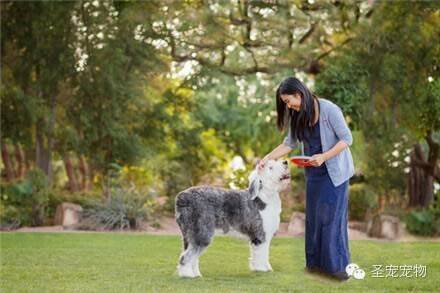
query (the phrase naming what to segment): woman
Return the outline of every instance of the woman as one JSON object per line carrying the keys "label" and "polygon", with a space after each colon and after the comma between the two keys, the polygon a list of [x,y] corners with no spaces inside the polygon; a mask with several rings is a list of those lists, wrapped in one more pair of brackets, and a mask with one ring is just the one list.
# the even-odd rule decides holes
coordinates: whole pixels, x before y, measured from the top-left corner
{"label": "woman", "polygon": [[339,107],[330,101],[316,97],[298,78],[289,77],[280,84],[276,92],[277,120],[277,125],[280,131],[288,127],[288,132],[283,142],[263,158],[259,163],[259,168],[264,167],[265,163],[271,159],[275,160],[287,154],[301,142],[303,155],[311,156],[311,167],[305,167],[306,183],[306,226],[305,237],[306,269],[311,272],[317,271],[326,273],[341,280],[345,280],[349,278],[345,271],[346,266],[350,263],[347,226],[348,193],[349,179],[354,173],[353,161],[349,147],[352,143],[352,136]]}

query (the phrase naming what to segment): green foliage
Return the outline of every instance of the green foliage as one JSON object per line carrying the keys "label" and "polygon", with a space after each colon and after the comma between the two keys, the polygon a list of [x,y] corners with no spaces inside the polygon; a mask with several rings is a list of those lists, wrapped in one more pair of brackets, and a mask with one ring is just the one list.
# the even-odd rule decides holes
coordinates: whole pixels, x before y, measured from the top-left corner
{"label": "green foliage", "polygon": [[[153,184],[157,178],[153,176],[149,169],[137,166],[121,166],[114,163],[109,165],[106,176],[99,176],[95,178],[96,182],[95,187],[89,191],[83,191],[72,193],[66,190],[59,188],[53,188],[50,194],[45,215],[48,223],[54,218],[56,209],[60,203],[67,202],[74,203],[82,206],[85,210],[84,214],[85,220],[76,228],[85,229],[138,229],[142,221],[147,220],[151,220],[152,215],[156,213],[158,208],[154,200],[158,192],[156,189],[158,185]],[[105,195],[102,189],[104,186]]]}
{"label": "green foliage", "polygon": [[431,210],[423,210],[421,211],[413,211],[409,213],[405,219],[406,225],[409,232],[419,235],[428,236],[434,236],[440,234],[440,217],[436,216]]}
{"label": "green foliage", "polygon": [[[364,66],[370,73],[370,79],[369,83],[371,104],[371,114],[377,114],[383,117],[382,126],[392,129],[406,128],[414,137],[423,138],[428,130],[437,131],[439,113],[435,101],[438,97],[430,84],[439,79],[439,58],[440,46],[434,36],[440,32],[439,28],[440,20],[438,16],[439,3],[431,2],[401,2],[397,3],[381,2],[375,12],[371,24],[376,28],[372,30],[366,26],[358,33],[362,34],[353,46],[358,56],[357,60],[360,66]],[[420,119],[424,116],[430,119]],[[427,111],[432,113],[426,116]]]}
{"label": "green foliage", "polygon": [[369,186],[365,184],[355,184],[350,186],[349,193],[349,216],[350,220],[364,221],[369,212],[376,208],[378,203],[378,199],[377,195],[373,192]]}
{"label": "green foliage", "polygon": [[206,128],[213,128],[220,139],[225,142],[234,154],[241,156],[247,162],[266,153],[282,141],[282,136],[276,131],[275,118],[275,99],[273,89],[277,82],[281,81],[283,74],[291,74],[291,72],[284,71],[269,78],[265,75],[235,78],[222,74],[207,77],[207,81],[201,84],[195,93],[195,97],[198,101],[194,113],[195,118]]}
{"label": "green foliage", "polygon": [[431,129],[440,130],[440,79],[438,76],[436,79],[428,80],[429,83],[426,90],[427,94],[421,102],[421,122],[419,126],[424,128],[419,132],[423,133],[427,133]]}
{"label": "green foliage", "polygon": [[250,173],[250,171],[253,171],[246,168],[242,169],[238,169],[233,171],[231,175],[228,179],[227,182],[227,186],[229,187],[233,187],[239,189],[247,189],[249,186],[249,182],[248,177]]}
{"label": "green foliage", "polygon": [[4,213],[1,213],[1,219],[2,225],[17,227],[25,225],[42,225],[44,221],[47,212],[46,209],[51,195],[51,191],[48,186],[48,181],[43,171],[38,168],[35,168],[29,171],[25,179],[19,182],[6,185],[2,185],[1,196],[1,205]]}
{"label": "green foliage", "polygon": [[170,55],[179,62],[196,61],[204,67],[201,71],[214,71],[218,73],[226,73],[232,76],[244,76],[262,72],[272,74],[285,69],[291,70],[314,71],[308,67],[327,53],[329,44],[336,47],[349,37],[352,29],[363,19],[371,8],[367,1],[350,1],[342,2],[318,1],[312,4],[305,1],[246,1],[242,2],[220,1],[209,3],[194,1],[183,2],[173,1],[171,6],[164,3],[164,7],[151,16],[153,27],[144,29],[154,31],[147,43],[159,40],[168,41],[159,48],[162,54]]}
{"label": "green foliage", "polygon": [[366,160],[368,160],[367,168],[363,170],[369,184],[378,194],[387,194],[396,191],[402,195],[406,192],[407,174],[409,163],[409,154],[412,148],[411,141],[403,130],[397,130],[389,131],[389,128],[384,128],[379,119],[371,122],[370,129],[363,132],[366,133]]}
{"label": "green foliage", "polygon": [[[18,141],[27,146],[32,147],[33,128],[38,121],[38,131],[49,136],[51,132],[51,119],[54,101],[59,99],[59,89],[63,80],[73,74],[74,50],[70,43],[72,39],[72,25],[70,19],[70,14],[75,3],[71,2],[62,3],[56,2],[33,2],[21,3],[13,2],[2,3],[1,33],[2,50],[1,54],[2,78],[5,82],[2,86],[2,102],[1,107],[2,137],[7,137],[14,141]],[[26,22],[26,26],[19,25]]]}
{"label": "green foliage", "polygon": [[[84,1],[65,2],[2,2],[2,33],[1,138],[24,145],[28,155],[47,148],[46,158],[61,158],[69,152],[84,156],[89,164],[98,188],[106,189],[114,183],[124,186],[129,181],[139,188],[144,187],[155,196],[168,196],[167,209],[172,211],[174,195],[188,186],[203,183],[223,184],[229,170],[228,163],[235,155],[240,155],[248,166],[279,144],[284,136],[275,130],[274,88],[284,77],[311,72],[310,64],[324,65],[324,71],[317,76],[316,93],[341,105],[352,128],[362,130],[352,149],[358,167],[372,186],[382,193],[392,190],[405,191],[406,148],[430,130],[438,131],[440,123],[438,64],[440,47],[436,41],[439,25],[436,3],[375,2],[373,18],[369,17],[370,3],[356,1],[352,3],[295,1],[283,3],[275,1],[239,1],[231,4],[221,2],[207,5],[197,1],[173,1],[158,5],[157,1]],[[65,199],[63,192],[31,191],[27,180],[7,192],[14,195],[1,200],[7,215],[18,215],[23,207],[23,225],[41,217],[41,210],[51,217],[57,204]],[[247,188],[248,169],[236,172],[229,182],[240,188]],[[297,169],[292,171],[294,191],[303,190],[303,173]],[[177,78],[176,68],[191,63],[193,67],[189,75]],[[124,200],[115,199],[106,210],[121,211]],[[82,203],[87,195],[69,198],[74,202]],[[397,148],[400,155],[396,159],[392,154]],[[94,198],[101,190],[94,190],[90,196]],[[112,178],[115,165],[119,175]],[[126,221],[113,225],[127,227]]]}
{"label": "green foliage", "polygon": [[108,197],[104,202],[100,201],[90,201],[84,210],[82,223],[80,224],[80,228],[85,229],[123,230],[128,229],[140,229],[142,222],[150,218],[152,209],[154,204],[151,195],[132,186],[131,188],[121,187],[112,188]]}
{"label": "green foliage", "polygon": [[[77,56],[77,71],[70,85],[77,88],[74,98],[67,101],[65,106],[68,110],[65,115],[78,135],[66,137],[64,148],[74,148],[76,152],[89,154],[92,165],[100,171],[106,172],[110,163],[116,162],[122,165],[136,163],[149,146],[143,140],[148,137],[150,129],[146,128],[151,101],[144,93],[148,91],[151,83],[146,75],[156,73],[164,69],[162,61],[158,59],[151,46],[144,44],[132,37],[135,27],[141,23],[143,18],[139,14],[136,18],[130,13],[134,3],[118,7],[123,10],[127,9],[127,13],[118,12],[110,1],[97,6],[87,1],[72,12],[77,23],[74,44],[84,55]],[[84,66],[79,66],[79,59],[87,56]]]}
{"label": "green foliage", "polygon": [[12,205],[5,204],[4,199],[4,195],[0,201],[0,230],[11,230],[19,228],[23,224],[30,223],[31,221],[29,214],[23,212],[23,208],[18,208]]}
{"label": "green foliage", "polygon": [[428,236],[436,236],[440,235],[440,192],[437,192],[436,197],[433,204],[429,206],[429,208],[422,210],[415,210],[408,213],[405,218],[406,227],[408,231],[412,233],[417,235]]}
{"label": "green foliage", "polygon": [[146,175],[150,175],[148,171],[140,167],[123,167],[114,163],[107,167],[108,171],[101,183],[104,187],[104,193],[99,196],[83,198],[76,198],[82,201],[82,205],[84,209],[82,214],[83,219],[77,228],[84,229],[101,230],[99,229],[112,230],[139,229],[143,221],[149,220],[152,218],[156,205],[154,199],[157,194],[155,190],[148,185],[152,183],[140,184],[140,176]]}
{"label": "green foliage", "polygon": [[85,191],[73,193],[69,191],[58,188],[53,188],[49,195],[49,198],[45,214],[46,218],[46,222],[51,223],[52,219],[54,219],[56,213],[56,209],[61,203],[67,202],[77,204],[83,207],[87,206],[92,201],[98,201],[102,199],[102,191],[97,189],[89,191]]}
{"label": "green foliage", "polygon": [[363,106],[368,100],[369,96],[368,84],[369,72],[357,61],[357,57],[351,50],[342,50],[337,56],[333,58],[331,62],[327,64],[324,71],[318,75],[315,87],[315,91],[320,97],[328,99],[336,103],[342,110],[345,116],[349,118],[349,127],[353,130],[359,128],[360,120],[364,117]]}
{"label": "green foliage", "polygon": [[439,129],[440,108],[438,84],[439,56],[440,46],[435,37],[439,33],[440,21],[438,14],[439,3],[431,2],[402,2],[394,3],[383,1],[377,3],[370,21],[362,23],[356,30],[356,37],[342,50],[338,51],[326,60],[324,70],[317,78],[318,93],[322,93],[337,102],[344,109],[354,125],[362,131],[364,139],[365,159],[368,163],[361,164],[361,171],[365,176],[368,183],[377,193],[385,195],[397,192],[403,196],[406,190],[406,183],[409,150],[430,132],[435,134]]}

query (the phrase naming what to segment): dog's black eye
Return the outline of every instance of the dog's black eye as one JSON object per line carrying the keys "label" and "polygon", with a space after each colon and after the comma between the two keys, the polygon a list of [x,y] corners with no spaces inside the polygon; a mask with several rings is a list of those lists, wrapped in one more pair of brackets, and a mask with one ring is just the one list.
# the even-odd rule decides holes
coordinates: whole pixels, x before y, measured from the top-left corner
{"label": "dog's black eye", "polygon": [[272,168],[274,167],[269,167],[270,170],[274,169]]}

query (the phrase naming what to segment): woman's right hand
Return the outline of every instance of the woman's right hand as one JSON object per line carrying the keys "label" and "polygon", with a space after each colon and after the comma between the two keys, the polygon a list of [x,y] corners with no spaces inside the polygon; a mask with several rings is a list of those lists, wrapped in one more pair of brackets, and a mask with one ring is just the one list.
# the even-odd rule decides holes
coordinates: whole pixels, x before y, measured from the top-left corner
{"label": "woman's right hand", "polygon": [[268,156],[266,156],[259,161],[257,166],[259,170],[262,170],[269,159]]}

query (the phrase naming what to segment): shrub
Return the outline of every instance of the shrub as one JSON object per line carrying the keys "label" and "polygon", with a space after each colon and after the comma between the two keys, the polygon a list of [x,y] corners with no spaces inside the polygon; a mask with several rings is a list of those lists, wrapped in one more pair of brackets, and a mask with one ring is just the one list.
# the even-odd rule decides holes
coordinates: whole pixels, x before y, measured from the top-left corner
{"label": "shrub", "polygon": [[440,235],[440,204],[438,198],[438,192],[437,196],[434,202],[428,209],[411,211],[405,218],[406,227],[408,231],[414,234],[425,236],[433,236]]}
{"label": "shrub", "polygon": [[97,201],[102,198],[102,191],[95,189],[88,191],[84,191],[72,193],[72,192],[58,188],[53,190],[50,194],[48,204],[45,213],[47,220],[45,221],[49,224],[53,224],[53,220],[55,216],[57,207],[62,203],[67,202],[77,204],[84,207],[89,205],[91,201]]}
{"label": "shrub", "polygon": [[349,197],[349,216],[350,220],[357,220],[364,221],[369,211],[377,207],[377,197],[373,191],[365,184],[357,184],[350,186]]}
{"label": "shrub", "polygon": [[226,183],[228,188],[232,188],[233,187],[239,189],[247,189],[249,185],[248,178],[249,174],[253,170],[249,168],[243,168],[245,169],[241,169],[233,170],[231,176],[228,178]]}
{"label": "shrub", "polygon": [[17,228],[24,225],[32,225],[36,226],[41,225],[44,223],[45,214],[51,191],[48,186],[48,181],[46,176],[43,171],[38,168],[34,168],[28,172],[25,179],[19,182],[3,186],[1,192],[1,226],[2,229]]}
{"label": "shrub", "polygon": [[2,199],[0,203],[0,230],[11,230],[19,228],[22,222],[29,221],[30,223],[30,219],[23,219],[20,210],[15,207],[11,205],[5,205],[3,199]]}
{"label": "shrub", "polygon": [[104,202],[95,200],[91,201],[84,207],[83,220],[79,228],[88,229],[122,230],[127,229],[139,229],[142,222],[148,220],[154,207],[154,203],[151,197],[148,193],[140,191],[133,186],[129,188],[123,187],[115,187],[111,189],[108,198],[106,198]]}

